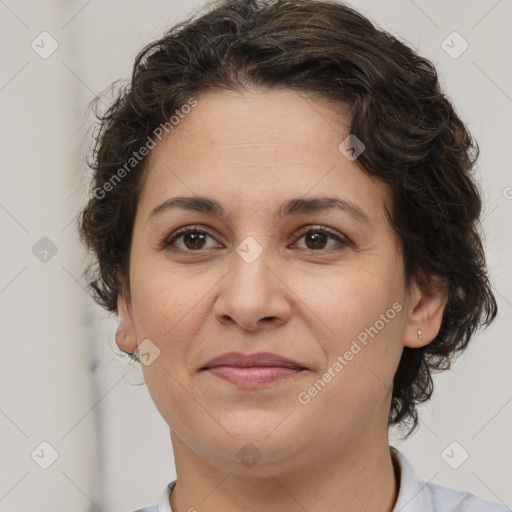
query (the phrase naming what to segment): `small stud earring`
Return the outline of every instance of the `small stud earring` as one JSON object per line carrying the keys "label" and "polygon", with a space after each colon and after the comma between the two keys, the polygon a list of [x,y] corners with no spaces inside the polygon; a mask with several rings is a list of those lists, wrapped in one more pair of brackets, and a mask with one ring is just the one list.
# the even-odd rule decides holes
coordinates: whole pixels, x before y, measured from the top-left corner
{"label": "small stud earring", "polygon": [[417,329],[418,340],[419,339],[421,341],[423,336],[422,331],[419,329]]}

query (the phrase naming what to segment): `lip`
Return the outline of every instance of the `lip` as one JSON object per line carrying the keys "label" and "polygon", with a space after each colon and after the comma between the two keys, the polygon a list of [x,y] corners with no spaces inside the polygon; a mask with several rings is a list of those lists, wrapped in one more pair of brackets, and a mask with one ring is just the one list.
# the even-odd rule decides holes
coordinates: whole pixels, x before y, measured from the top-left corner
{"label": "lip", "polygon": [[271,353],[265,353],[245,354],[237,352],[230,352],[219,356],[209,361],[200,371],[207,371],[213,375],[242,388],[258,388],[267,386],[290,378],[298,374],[307,369],[299,363],[290,359]]}
{"label": "lip", "polygon": [[238,352],[229,352],[216,357],[208,362],[202,369],[210,369],[220,366],[247,367],[269,367],[296,368],[306,369],[300,363],[273,353],[263,352],[251,354],[245,354]]}

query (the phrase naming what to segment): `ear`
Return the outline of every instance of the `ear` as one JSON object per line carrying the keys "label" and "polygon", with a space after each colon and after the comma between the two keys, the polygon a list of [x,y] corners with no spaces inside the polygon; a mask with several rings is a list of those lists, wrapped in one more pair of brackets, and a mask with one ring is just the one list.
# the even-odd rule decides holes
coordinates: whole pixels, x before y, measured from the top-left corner
{"label": "ear", "polygon": [[136,350],[138,346],[133,317],[131,299],[129,290],[125,286],[118,296],[118,307],[119,323],[115,335],[115,339],[116,343],[121,350],[128,353],[132,353]]}
{"label": "ear", "polygon": [[437,335],[440,329],[444,311],[447,301],[448,296],[446,288],[441,282],[434,280],[431,284],[425,285],[420,285],[416,282],[411,286],[410,295],[410,302],[409,317],[406,324],[404,340],[404,345],[411,348],[418,348],[429,344]]}

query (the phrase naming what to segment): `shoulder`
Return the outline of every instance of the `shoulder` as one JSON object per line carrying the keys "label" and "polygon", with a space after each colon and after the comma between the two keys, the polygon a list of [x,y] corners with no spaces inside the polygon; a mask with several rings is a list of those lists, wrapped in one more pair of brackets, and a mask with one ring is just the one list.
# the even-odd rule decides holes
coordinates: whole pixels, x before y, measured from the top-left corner
{"label": "shoulder", "polygon": [[512,512],[508,506],[486,500],[468,492],[451,489],[440,485],[422,482],[417,480],[414,470],[408,459],[395,448],[390,447],[392,459],[399,469],[400,475],[400,486],[397,501],[392,512],[508,512]]}
{"label": "shoulder", "polygon": [[161,495],[160,500],[158,505],[154,506],[147,506],[143,508],[139,509],[133,512],[172,512],[170,506],[169,497],[176,484],[176,479],[167,485]]}
{"label": "shoulder", "polygon": [[432,510],[443,512],[511,512],[511,509],[505,505],[486,500],[468,492],[459,491],[434,484],[427,484],[420,482],[424,489],[427,499],[433,506]]}

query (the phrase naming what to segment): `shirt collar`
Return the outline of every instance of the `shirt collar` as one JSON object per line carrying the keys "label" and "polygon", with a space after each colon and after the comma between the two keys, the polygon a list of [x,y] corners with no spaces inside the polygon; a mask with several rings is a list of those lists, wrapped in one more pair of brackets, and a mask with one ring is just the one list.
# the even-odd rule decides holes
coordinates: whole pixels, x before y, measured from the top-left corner
{"label": "shirt collar", "polygon": [[162,495],[159,503],[157,507],[156,512],[172,512],[170,505],[169,497],[176,484],[176,480],[174,480],[174,481],[168,484],[165,489]]}
{"label": "shirt collar", "polygon": [[414,470],[411,464],[406,457],[395,448],[390,446],[391,456],[400,470],[399,487],[399,491],[396,503],[392,512],[418,512],[418,510],[431,510],[421,508],[427,504],[425,502],[426,498],[425,493],[422,492],[427,484],[423,482],[418,481]]}

